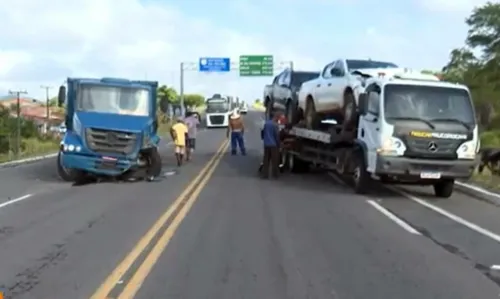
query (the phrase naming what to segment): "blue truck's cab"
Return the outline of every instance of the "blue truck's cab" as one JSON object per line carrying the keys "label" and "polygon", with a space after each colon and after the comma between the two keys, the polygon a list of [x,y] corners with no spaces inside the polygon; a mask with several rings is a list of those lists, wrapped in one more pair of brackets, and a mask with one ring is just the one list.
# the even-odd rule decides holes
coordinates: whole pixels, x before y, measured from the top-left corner
{"label": "blue truck's cab", "polygon": [[61,86],[59,93],[59,105],[66,104],[66,112],[65,123],[67,130],[61,143],[61,148],[58,161],[58,168],[62,177],[66,180],[76,181],[88,175],[101,176],[120,176],[127,173],[131,173],[142,168],[149,175],[158,175],[161,170],[161,160],[158,154],[157,147],[160,139],[157,133],[157,90],[158,82],[148,81],[133,81],[124,79],[112,78],[93,79],[89,78],[67,78],[67,87]]}

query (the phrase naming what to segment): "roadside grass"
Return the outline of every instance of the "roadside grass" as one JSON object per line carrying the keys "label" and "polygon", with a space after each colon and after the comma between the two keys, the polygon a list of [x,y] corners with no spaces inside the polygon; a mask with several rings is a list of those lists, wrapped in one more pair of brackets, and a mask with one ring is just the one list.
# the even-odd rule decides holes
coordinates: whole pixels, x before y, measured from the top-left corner
{"label": "roadside grass", "polygon": [[12,161],[20,159],[24,159],[32,157],[40,156],[57,152],[59,148],[59,141],[54,139],[55,140],[43,140],[36,138],[30,138],[28,139],[23,139],[21,142],[21,152],[18,156],[12,149],[9,153],[0,154],[0,163]]}
{"label": "roadside grass", "polygon": [[493,175],[488,169],[484,169],[482,173],[480,175],[476,170],[469,182],[473,183],[481,187],[497,191],[500,191],[500,176]]}

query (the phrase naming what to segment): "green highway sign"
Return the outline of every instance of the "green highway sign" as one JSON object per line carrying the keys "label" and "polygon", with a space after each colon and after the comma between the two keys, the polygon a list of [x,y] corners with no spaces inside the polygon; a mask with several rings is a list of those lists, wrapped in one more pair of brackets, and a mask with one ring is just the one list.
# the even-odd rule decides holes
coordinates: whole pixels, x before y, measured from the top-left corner
{"label": "green highway sign", "polygon": [[273,76],[273,70],[274,66],[273,55],[241,55],[239,59],[239,68],[240,76]]}

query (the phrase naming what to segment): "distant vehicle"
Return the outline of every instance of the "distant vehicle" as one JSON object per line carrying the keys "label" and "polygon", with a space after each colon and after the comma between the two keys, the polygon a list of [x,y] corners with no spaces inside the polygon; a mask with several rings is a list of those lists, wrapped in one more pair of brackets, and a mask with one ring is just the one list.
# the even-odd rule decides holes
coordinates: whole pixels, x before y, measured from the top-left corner
{"label": "distant vehicle", "polygon": [[229,118],[229,114],[231,110],[231,104],[229,98],[220,94],[214,94],[212,97],[207,99],[205,103],[206,105],[205,117],[206,119],[206,128],[226,127],[228,126]]}
{"label": "distant vehicle", "polygon": [[[67,78],[68,88],[61,86],[59,90],[58,101],[59,107],[66,103],[66,119],[65,123],[66,131],[62,140],[57,165],[60,177],[67,181],[84,182],[90,177],[97,176],[105,176],[127,178],[138,176],[145,177],[158,176],[161,172],[161,158],[157,149],[160,139],[157,133],[158,126],[156,116],[157,107],[156,94],[158,83],[153,81],[134,81],[116,78],[93,79],[89,78]],[[160,102],[162,112],[167,107]]]}
{"label": "distant vehicle", "polygon": [[323,69],[319,77],[303,84],[298,95],[298,106],[299,110],[306,121],[308,128],[315,128],[324,118],[333,118],[337,121],[347,126],[352,125],[356,118],[354,111],[357,109],[358,97],[363,88],[363,80],[367,78],[382,75],[390,76],[392,74],[405,71],[393,63],[369,60],[339,59],[326,65]]}
{"label": "distant vehicle", "polygon": [[246,102],[243,102],[240,107],[240,113],[243,114],[247,114],[248,110],[248,106]]}
{"label": "distant vehicle", "polygon": [[282,111],[286,111],[286,114],[289,119],[295,118],[295,114],[297,110],[298,98],[298,92],[304,82],[318,78],[319,72],[298,71],[286,69],[275,77],[272,84],[264,86],[264,105],[266,108],[266,117],[269,118],[272,112],[276,109]]}

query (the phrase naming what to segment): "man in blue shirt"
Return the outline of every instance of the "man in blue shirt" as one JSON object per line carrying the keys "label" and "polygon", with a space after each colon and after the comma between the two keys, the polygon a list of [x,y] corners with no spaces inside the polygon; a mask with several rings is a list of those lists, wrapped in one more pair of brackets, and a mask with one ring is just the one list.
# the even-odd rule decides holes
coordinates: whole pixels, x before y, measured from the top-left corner
{"label": "man in blue shirt", "polygon": [[264,126],[261,132],[261,138],[263,141],[264,148],[263,165],[262,163],[261,177],[265,179],[269,177],[269,172],[271,169],[271,174],[273,178],[277,178],[279,174],[279,165],[280,153],[279,151],[280,145],[279,126],[278,121],[281,117],[281,112],[276,112],[271,119],[267,120],[264,124]]}

